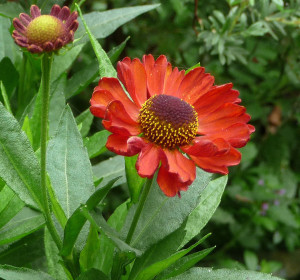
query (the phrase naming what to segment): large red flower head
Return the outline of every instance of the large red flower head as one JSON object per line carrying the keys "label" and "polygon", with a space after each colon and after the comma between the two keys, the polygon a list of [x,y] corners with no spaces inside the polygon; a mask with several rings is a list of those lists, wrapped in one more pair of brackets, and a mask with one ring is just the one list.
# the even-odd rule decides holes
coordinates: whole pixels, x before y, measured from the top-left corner
{"label": "large red flower head", "polygon": [[78,29],[77,12],[71,13],[69,8],[65,6],[61,9],[59,5],[54,5],[51,10],[50,15],[41,15],[40,9],[36,5],[32,5],[30,9],[31,16],[24,13],[20,13],[19,18],[14,18],[13,23],[15,29],[12,35],[15,41],[15,43],[33,53],[39,53],[56,51],[74,40],[74,32]]}
{"label": "large red flower head", "polygon": [[[240,164],[241,154],[236,148],[243,147],[248,141],[251,133],[255,130],[253,126],[246,123],[251,119],[244,107],[240,106],[239,92],[232,89],[232,83],[214,87],[214,77],[206,73],[204,67],[197,67],[187,74],[171,66],[163,54],[155,61],[152,55],[145,55],[142,62],[138,59],[131,59],[127,57],[117,64],[118,79],[114,78],[102,78],[92,94],[90,110],[94,115],[103,119],[103,126],[112,133],[108,138],[106,146],[109,150],[121,155],[128,156],[139,154],[136,164],[136,169],[141,177],[151,178],[158,168],[157,183],[167,196],[173,196],[184,190],[194,181],[196,174],[196,165],[209,172],[224,174],[228,174],[228,166]],[[129,95],[127,95],[118,80],[122,82]]]}

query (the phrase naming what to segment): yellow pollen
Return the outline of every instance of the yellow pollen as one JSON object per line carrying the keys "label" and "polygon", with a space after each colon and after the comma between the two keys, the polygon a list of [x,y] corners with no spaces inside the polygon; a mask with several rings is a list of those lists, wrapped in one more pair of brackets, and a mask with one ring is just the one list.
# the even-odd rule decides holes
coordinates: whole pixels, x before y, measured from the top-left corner
{"label": "yellow pollen", "polygon": [[26,34],[30,44],[42,45],[43,43],[50,42],[54,43],[57,39],[63,37],[65,33],[65,28],[62,22],[62,21],[55,17],[50,15],[41,15],[30,22],[27,28],[27,32]]}
{"label": "yellow pollen", "polygon": [[168,149],[174,149],[183,145],[189,144],[196,136],[198,125],[198,116],[192,105],[191,105],[177,97],[166,95],[155,95],[147,100],[142,106],[139,115],[139,121],[144,137],[151,142]]}

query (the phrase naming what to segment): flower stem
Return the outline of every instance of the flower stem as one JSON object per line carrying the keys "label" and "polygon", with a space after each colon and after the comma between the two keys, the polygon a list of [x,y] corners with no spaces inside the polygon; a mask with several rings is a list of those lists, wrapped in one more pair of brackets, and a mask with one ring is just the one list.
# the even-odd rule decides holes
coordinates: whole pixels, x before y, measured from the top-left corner
{"label": "flower stem", "polygon": [[41,63],[42,70],[42,101],[41,124],[41,146],[40,150],[41,154],[41,183],[42,195],[43,199],[44,215],[47,227],[51,235],[59,250],[61,249],[62,243],[58,233],[54,225],[51,215],[50,211],[50,207],[48,199],[47,183],[46,160],[46,153],[48,133],[47,134],[48,124],[49,101],[50,95],[50,76],[52,63],[53,59],[53,55],[45,53],[42,58],[42,65]]}
{"label": "flower stem", "polygon": [[126,240],[127,241],[125,242],[129,244],[131,241],[135,230],[140,216],[145,203],[146,199],[148,195],[152,184],[153,178],[149,179],[147,179],[144,186],[139,202],[133,218]]}

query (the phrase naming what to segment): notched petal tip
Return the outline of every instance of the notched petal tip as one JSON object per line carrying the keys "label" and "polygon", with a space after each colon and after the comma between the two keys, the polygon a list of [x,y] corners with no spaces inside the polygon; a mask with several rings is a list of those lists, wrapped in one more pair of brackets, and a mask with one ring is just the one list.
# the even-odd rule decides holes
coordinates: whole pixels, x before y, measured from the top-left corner
{"label": "notched petal tip", "polygon": [[30,16],[24,13],[20,13],[19,17],[24,25],[27,27],[28,25],[32,20]]}
{"label": "notched petal tip", "polygon": [[54,5],[53,6],[51,10],[50,15],[57,17],[61,10],[60,6],[56,4]]}
{"label": "notched petal tip", "polygon": [[38,6],[34,5],[32,5],[30,9],[30,13],[32,18],[35,18],[41,15],[41,12]]}
{"label": "notched petal tip", "polygon": [[66,20],[70,15],[70,9],[66,6],[64,6],[59,13],[57,17],[62,20]]}

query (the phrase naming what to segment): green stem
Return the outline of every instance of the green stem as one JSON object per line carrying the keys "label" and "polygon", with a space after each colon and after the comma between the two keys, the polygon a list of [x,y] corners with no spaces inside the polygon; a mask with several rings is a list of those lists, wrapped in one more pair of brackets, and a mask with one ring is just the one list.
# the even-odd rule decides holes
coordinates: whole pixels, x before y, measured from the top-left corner
{"label": "green stem", "polygon": [[135,212],[130,228],[125,242],[129,244],[131,241],[135,230],[140,216],[145,203],[146,199],[148,195],[152,184],[153,178],[151,179],[147,179],[144,186],[139,202],[139,203]]}
{"label": "green stem", "polygon": [[41,185],[44,208],[44,214],[47,227],[51,235],[59,250],[61,249],[62,243],[58,233],[54,225],[51,215],[50,211],[50,207],[48,199],[47,183],[46,160],[47,137],[48,123],[49,102],[50,92],[50,76],[53,57],[52,54],[46,54],[46,52],[43,56],[41,65],[42,69],[42,102],[41,125],[41,146],[40,150],[41,154]]}

